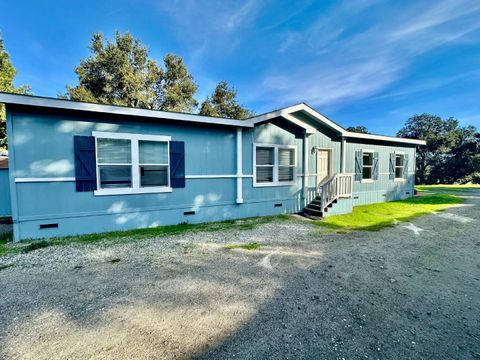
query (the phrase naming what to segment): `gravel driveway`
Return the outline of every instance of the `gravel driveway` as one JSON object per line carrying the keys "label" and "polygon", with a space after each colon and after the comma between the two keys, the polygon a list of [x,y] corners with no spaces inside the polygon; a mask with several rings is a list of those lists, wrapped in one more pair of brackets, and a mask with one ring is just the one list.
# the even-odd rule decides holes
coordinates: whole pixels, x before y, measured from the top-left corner
{"label": "gravel driveway", "polygon": [[[480,192],[470,192],[466,204],[441,214],[430,215],[377,232],[336,233],[296,219],[265,224],[252,230],[189,234],[113,245],[102,244],[47,248],[25,254],[0,258],[0,265],[14,265],[0,271],[0,358],[13,359],[122,359],[166,359],[181,358],[230,359],[302,359],[476,359],[480,357]],[[224,244],[260,242],[263,246],[256,250],[225,250]]]}

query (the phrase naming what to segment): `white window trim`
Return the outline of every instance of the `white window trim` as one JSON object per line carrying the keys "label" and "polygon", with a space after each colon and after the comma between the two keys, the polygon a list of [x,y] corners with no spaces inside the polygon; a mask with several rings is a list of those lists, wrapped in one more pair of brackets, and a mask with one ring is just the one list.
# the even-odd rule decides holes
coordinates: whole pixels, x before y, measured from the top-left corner
{"label": "white window trim", "polygon": [[[405,152],[401,151],[396,151],[394,152],[395,156],[395,159],[394,174],[395,175],[394,180],[396,182],[401,182],[405,181],[404,176],[404,165],[402,165],[402,177],[396,177],[396,168],[401,166],[396,166],[396,156],[398,155],[402,155],[403,157],[403,163],[405,160]],[[408,173],[408,168],[407,170],[407,175]]]}
{"label": "white window trim", "polygon": [[[374,182],[373,177],[373,155],[375,151],[372,149],[362,149],[362,178],[361,183],[372,183]],[[364,179],[363,176],[363,166],[364,168],[363,159],[363,154],[366,153],[372,154],[372,165],[368,165],[366,166],[371,168],[371,178]]]}
{"label": "white window trim", "polygon": [[[167,154],[169,154],[171,136],[152,135],[140,134],[125,133],[105,132],[93,131],[92,134],[95,138],[96,169],[97,175],[97,190],[93,191],[95,196],[112,195],[142,194],[151,193],[159,193],[172,192],[173,190],[170,185],[170,163],[168,163],[168,172],[167,176],[168,182],[168,186],[148,187],[140,187],[139,160],[139,141],[149,141],[168,142]],[[119,188],[101,189],[100,186],[100,179],[98,158],[97,141],[98,138],[115,139],[123,139],[131,141],[131,156],[132,178],[132,187]]]}
{"label": "white window trim", "polygon": [[[266,143],[253,143],[253,187],[264,187],[287,186],[291,186],[296,184],[297,174],[297,159],[296,146],[294,145],[268,144]],[[256,161],[256,147],[269,147],[274,149],[273,179],[273,182],[265,182],[257,183],[256,168],[257,168]],[[294,165],[292,165],[293,169],[293,180],[288,182],[280,182],[278,179],[278,174],[279,166],[278,157],[279,149],[294,149]]]}

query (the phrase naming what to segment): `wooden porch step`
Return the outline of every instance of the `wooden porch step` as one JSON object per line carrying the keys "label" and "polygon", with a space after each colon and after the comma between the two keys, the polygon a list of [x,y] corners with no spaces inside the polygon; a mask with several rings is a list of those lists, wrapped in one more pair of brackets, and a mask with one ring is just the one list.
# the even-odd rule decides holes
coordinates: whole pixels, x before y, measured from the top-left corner
{"label": "wooden porch step", "polygon": [[317,218],[321,218],[323,214],[323,212],[318,208],[313,207],[309,204],[308,206],[304,208],[304,213],[310,216],[316,217]]}

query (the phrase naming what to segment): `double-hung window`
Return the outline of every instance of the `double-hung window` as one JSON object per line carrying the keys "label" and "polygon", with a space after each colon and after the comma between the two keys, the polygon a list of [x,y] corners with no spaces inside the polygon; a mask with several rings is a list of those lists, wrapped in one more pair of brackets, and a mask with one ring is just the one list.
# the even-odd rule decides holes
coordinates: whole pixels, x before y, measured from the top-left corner
{"label": "double-hung window", "polygon": [[373,151],[363,151],[362,154],[363,159],[362,168],[362,180],[366,180],[368,181],[373,180]]}
{"label": "double-hung window", "polygon": [[403,181],[404,175],[404,164],[405,156],[404,154],[396,153],[395,156],[395,179],[397,180],[402,179]]}
{"label": "double-hung window", "polygon": [[255,144],[254,147],[254,186],[274,186],[291,185],[295,183],[296,173],[295,146]]}
{"label": "double-hung window", "polygon": [[99,175],[99,188],[101,189],[124,188],[132,187],[132,161],[131,140],[123,139],[97,138],[97,171]]}
{"label": "double-hung window", "polygon": [[170,186],[169,161],[169,147],[170,137],[166,136],[148,135],[120,133],[92,132],[96,139],[97,173],[97,190],[94,195],[106,195],[125,194],[167,192],[173,191]]}

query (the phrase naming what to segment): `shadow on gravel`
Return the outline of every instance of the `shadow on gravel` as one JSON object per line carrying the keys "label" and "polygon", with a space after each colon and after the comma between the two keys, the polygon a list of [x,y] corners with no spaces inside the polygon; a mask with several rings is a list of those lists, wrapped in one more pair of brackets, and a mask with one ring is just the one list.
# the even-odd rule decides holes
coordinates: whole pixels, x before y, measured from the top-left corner
{"label": "shadow on gravel", "polygon": [[[254,318],[215,347],[196,355],[195,359],[342,359],[379,358],[386,359],[443,358],[447,359],[480,358],[480,314],[478,310],[480,303],[480,265],[470,250],[480,247],[480,242],[474,240],[476,231],[472,228],[468,239],[463,242],[450,235],[443,239],[442,226],[448,228],[451,224],[438,225],[439,234],[432,234],[430,239],[422,243],[415,240],[374,246],[385,251],[384,259],[391,255],[390,262],[384,263],[381,256],[370,249],[362,253],[352,249],[339,253],[328,253],[324,261],[306,271],[295,272],[284,278],[281,286],[270,299],[259,308]],[[370,234],[356,232],[349,235],[361,242],[366,241]],[[378,235],[386,240],[392,236],[395,229],[384,229]],[[427,217],[421,220],[427,222],[439,220]],[[453,213],[464,210],[448,209]],[[407,265],[407,260],[416,259]]]}
{"label": "shadow on gravel", "polygon": [[[417,220],[434,229],[419,241],[399,227],[385,229],[377,233],[359,232],[326,235],[307,244],[292,244],[292,251],[321,250],[323,255],[317,258],[283,257],[275,261],[276,265],[271,271],[257,266],[263,256],[255,251],[224,251],[207,255],[184,255],[181,261],[160,262],[151,254],[133,263],[122,257],[94,265],[53,272],[44,271],[37,276],[35,270],[14,273],[16,278],[3,276],[0,291],[0,351],[5,357],[46,358],[52,357],[141,358],[255,359],[301,359],[372,358],[395,359],[434,358],[472,358],[480,355],[479,308],[480,268],[478,264],[478,223],[461,225],[470,230],[467,236],[441,218],[432,216]],[[449,209],[460,214],[471,210],[478,218],[478,207]]]}

